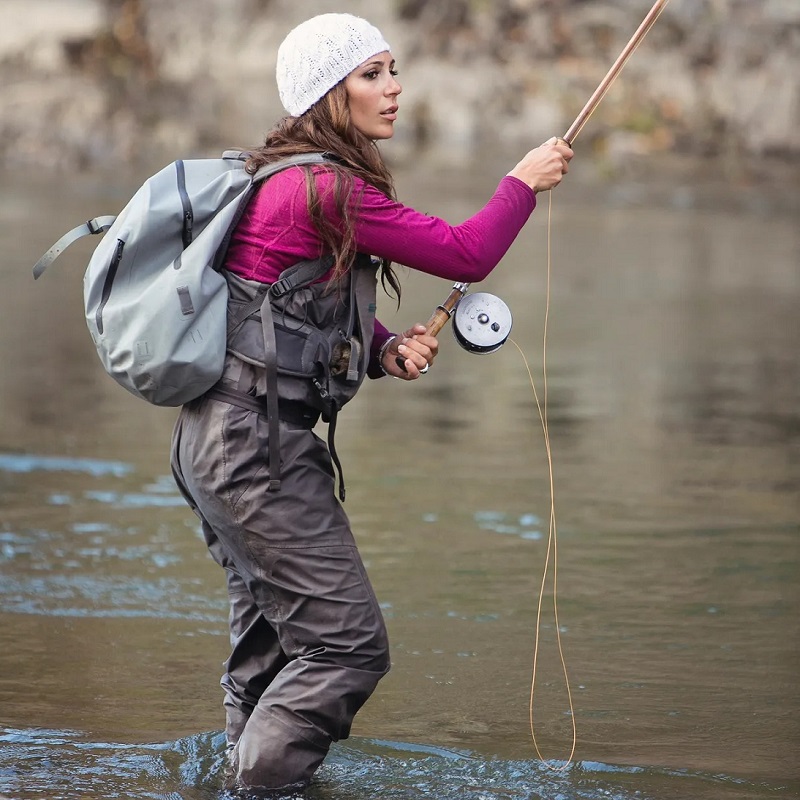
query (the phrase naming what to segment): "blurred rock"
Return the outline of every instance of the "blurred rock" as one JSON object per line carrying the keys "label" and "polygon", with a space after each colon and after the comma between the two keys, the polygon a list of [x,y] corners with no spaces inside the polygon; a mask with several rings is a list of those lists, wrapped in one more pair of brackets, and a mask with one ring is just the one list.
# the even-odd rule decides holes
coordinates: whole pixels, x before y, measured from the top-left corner
{"label": "blurred rock", "polygon": [[[193,0],[190,6],[154,0],[4,0],[0,7],[0,158],[7,164],[34,163],[45,168],[67,170],[112,161],[135,167],[182,155],[257,144],[270,124],[282,114],[273,77],[277,46],[290,27],[330,6],[320,0]],[[488,144],[520,151],[566,130],[649,8],[649,0],[494,0],[400,0],[379,4],[353,0],[347,9],[369,18],[383,30],[397,57],[404,89],[393,158],[427,155],[447,162],[467,163]],[[629,159],[661,151],[708,157],[754,159],[765,155],[796,162],[800,153],[800,8],[798,0],[672,0],[581,135],[580,148],[598,154],[613,170]]]}

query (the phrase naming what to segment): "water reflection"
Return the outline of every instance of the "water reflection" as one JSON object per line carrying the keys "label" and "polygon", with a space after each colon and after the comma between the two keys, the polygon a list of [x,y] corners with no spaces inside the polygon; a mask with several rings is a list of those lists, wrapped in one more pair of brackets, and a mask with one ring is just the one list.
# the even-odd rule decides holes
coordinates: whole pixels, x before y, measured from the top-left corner
{"label": "water reflection", "polygon": [[[416,386],[371,382],[341,417],[337,437],[348,480],[348,511],[389,625],[395,668],[357,720],[358,739],[337,750],[308,798],[621,798],[643,797],[764,798],[797,793],[798,697],[800,478],[798,325],[800,231],[791,215],[750,213],[729,196],[691,208],[642,187],[608,194],[574,182],[554,197],[552,302],[548,343],[548,418],[554,453],[560,544],[560,616],[576,706],[580,762],[562,775],[534,763],[526,724],[536,596],[546,549],[549,494],[541,430],[522,357],[510,343],[493,356],[469,356],[446,334],[435,370]],[[78,245],[35,285],[28,268],[64,229],[120,203],[94,175],[69,186],[8,181],[16,201],[0,203],[4,290],[0,299],[0,736],[0,792],[16,797],[205,798],[218,795],[220,704],[217,672],[226,652],[224,587],[169,476],[167,446],[175,411],[150,407],[125,394],[100,368],[82,319],[80,273],[90,244]],[[483,289],[504,297],[514,314],[513,338],[529,358],[540,395],[545,276],[545,207]],[[562,754],[569,729],[550,613],[545,608],[538,728],[546,753]],[[473,211],[490,186],[475,174],[446,194],[435,175],[401,174],[401,196],[456,220]],[[424,276],[408,275],[401,314],[385,301],[379,316],[399,328],[427,316],[450,288]]]}

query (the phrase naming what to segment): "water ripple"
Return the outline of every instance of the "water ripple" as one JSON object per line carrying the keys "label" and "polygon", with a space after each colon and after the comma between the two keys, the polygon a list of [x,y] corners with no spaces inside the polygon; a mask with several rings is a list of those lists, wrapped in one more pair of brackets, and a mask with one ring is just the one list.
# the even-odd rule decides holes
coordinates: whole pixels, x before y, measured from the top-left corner
{"label": "water ripple", "polygon": [[[783,796],[790,787],[753,783],[733,777],[635,766],[620,766],[591,761],[578,761],[559,771],[536,761],[504,760],[466,751],[375,739],[350,739],[347,746],[336,744],[310,787],[302,792],[278,793],[273,800],[415,800],[422,797],[440,800],[651,800],[664,797],[691,797],[695,800],[718,800],[722,791],[729,800],[763,800]],[[165,743],[127,744],[93,741],[84,733],[66,730],[0,728],[0,792],[19,800],[46,797],[50,800],[205,800],[234,798],[223,790],[224,734],[208,732]]]}
{"label": "water ripple", "polygon": [[67,472],[75,472],[84,473],[97,477],[109,475],[116,477],[123,477],[133,472],[133,466],[123,462],[59,456],[45,456],[30,454],[0,453],[0,471],[19,473],[28,473],[36,471]]}
{"label": "water ripple", "polygon": [[519,516],[513,516],[502,511],[482,510],[474,513],[474,519],[480,529],[505,535],[516,536],[525,540],[532,540],[537,541],[543,538],[541,527],[542,521],[536,514],[526,513]]}
{"label": "water ripple", "polygon": [[177,619],[224,623],[227,615],[227,602],[220,592],[218,597],[190,590],[189,582],[171,578],[146,580],[138,577],[107,578],[77,574],[72,576],[19,577],[12,575],[3,576],[2,611],[14,613],[37,614],[56,617],[117,618],[139,617],[144,618]]}

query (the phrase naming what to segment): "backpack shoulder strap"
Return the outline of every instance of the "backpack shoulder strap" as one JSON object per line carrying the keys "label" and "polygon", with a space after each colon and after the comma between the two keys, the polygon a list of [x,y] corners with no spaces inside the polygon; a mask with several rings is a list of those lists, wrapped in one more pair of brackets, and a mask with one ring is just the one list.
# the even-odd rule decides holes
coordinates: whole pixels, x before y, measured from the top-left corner
{"label": "backpack shoulder strap", "polygon": [[276,299],[301,287],[320,279],[334,267],[334,259],[332,255],[328,254],[317,259],[302,261],[282,271],[276,281],[270,286],[269,291],[271,297]]}
{"label": "backpack shoulder strap", "polygon": [[[87,235],[94,235],[106,232],[117,217],[113,215],[106,215],[93,218],[71,230],[63,236],[38,260],[33,269],[33,279],[38,279],[60,254],[70,245],[77,240]],[[256,172],[251,181],[250,190],[258,183],[278,172],[292,166],[319,164],[334,158],[329,153],[314,153],[300,154],[264,166]],[[247,152],[230,150],[222,154],[222,159],[244,161],[247,156]]]}
{"label": "backpack shoulder strap", "polygon": [[311,165],[318,164],[333,160],[333,158],[330,154],[322,152],[316,153],[306,153],[288,157],[272,163],[267,164],[260,168],[253,176],[253,183],[259,182],[283,170],[293,166]]}
{"label": "backpack shoulder strap", "polygon": [[[253,175],[247,189],[241,197],[236,212],[232,218],[227,230],[221,240],[210,267],[218,272],[222,269],[229,245],[235,229],[242,217],[249,201],[261,182],[279,172],[294,166],[298,166],[320,164],[334,159],[333,155],[323,152],[298,154],[263,166]],[[236,151],[225,151],[222,157],[236,159]],[[244,160],[241,156],[238,160]]]}
{"label": "backpack shoulder strap", "polygon": [[88,235],[94,235],[103,233],[110,228],[116,217],[112,215],[93,218],[71,230],[59,239],[37,262],[33,269],[33,278],[37,280],[59,255],[71,244],[78,239]]}

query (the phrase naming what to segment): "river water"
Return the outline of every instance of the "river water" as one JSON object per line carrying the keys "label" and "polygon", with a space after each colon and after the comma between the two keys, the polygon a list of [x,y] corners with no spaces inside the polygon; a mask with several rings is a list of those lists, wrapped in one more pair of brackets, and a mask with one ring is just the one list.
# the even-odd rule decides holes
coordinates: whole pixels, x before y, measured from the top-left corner
{"label": "river water", "polygon": [[[351,739],[336,746],[306,797],[312,800],[433,797],[438,800],[763,799],[800,797],[798,537],[800,533],[800,230],[794,189],[779,201],[769,189],[667,182],[580,183],[578,163],[555,195],[552,216],[552,283],[547,345],[548,407],[558,529],[558,619],[575,715],[577,746],[572,764],[569,704],[554,631],[552,561],[543,604],[534,714],[538,759],[528,724],[537,601],[547,552],[550,493],[542,432],[521,352],[510,342],[493,355],[469,355],[445,331],[436,367],[418,383],[370,382],[342,415],[337,439],[349,486],[346,506],[390,629],[394,668],[357,719]],[[220,796],[222,739],[220,665],[226,654],[226,601],[221,571],[211,562],[168,473],[168,443],[175,410],[152,408],[129,396],[102,372],[81,316],[81,274],[92,243],[80,242],[34,285],[30,265],[62,232],[90,216],[117,211],[137,181],[86,176],[31,185],[5,175],[0,203],[0,702],[0,794],[8,798],[204,800]],[[541,206],[495,275],[478,288],[502,296],[515,316],[512,338],[529,360],[540,397],[546,278],[547,201]],[[443,176],[419,169],[398,172],[400,196],[417,207],[459,222],[489,195],[497,175]],[[447,283],[404,271],[404,306],[381,300],[378,315],[395,329],[427,316],[449,291]]]}

